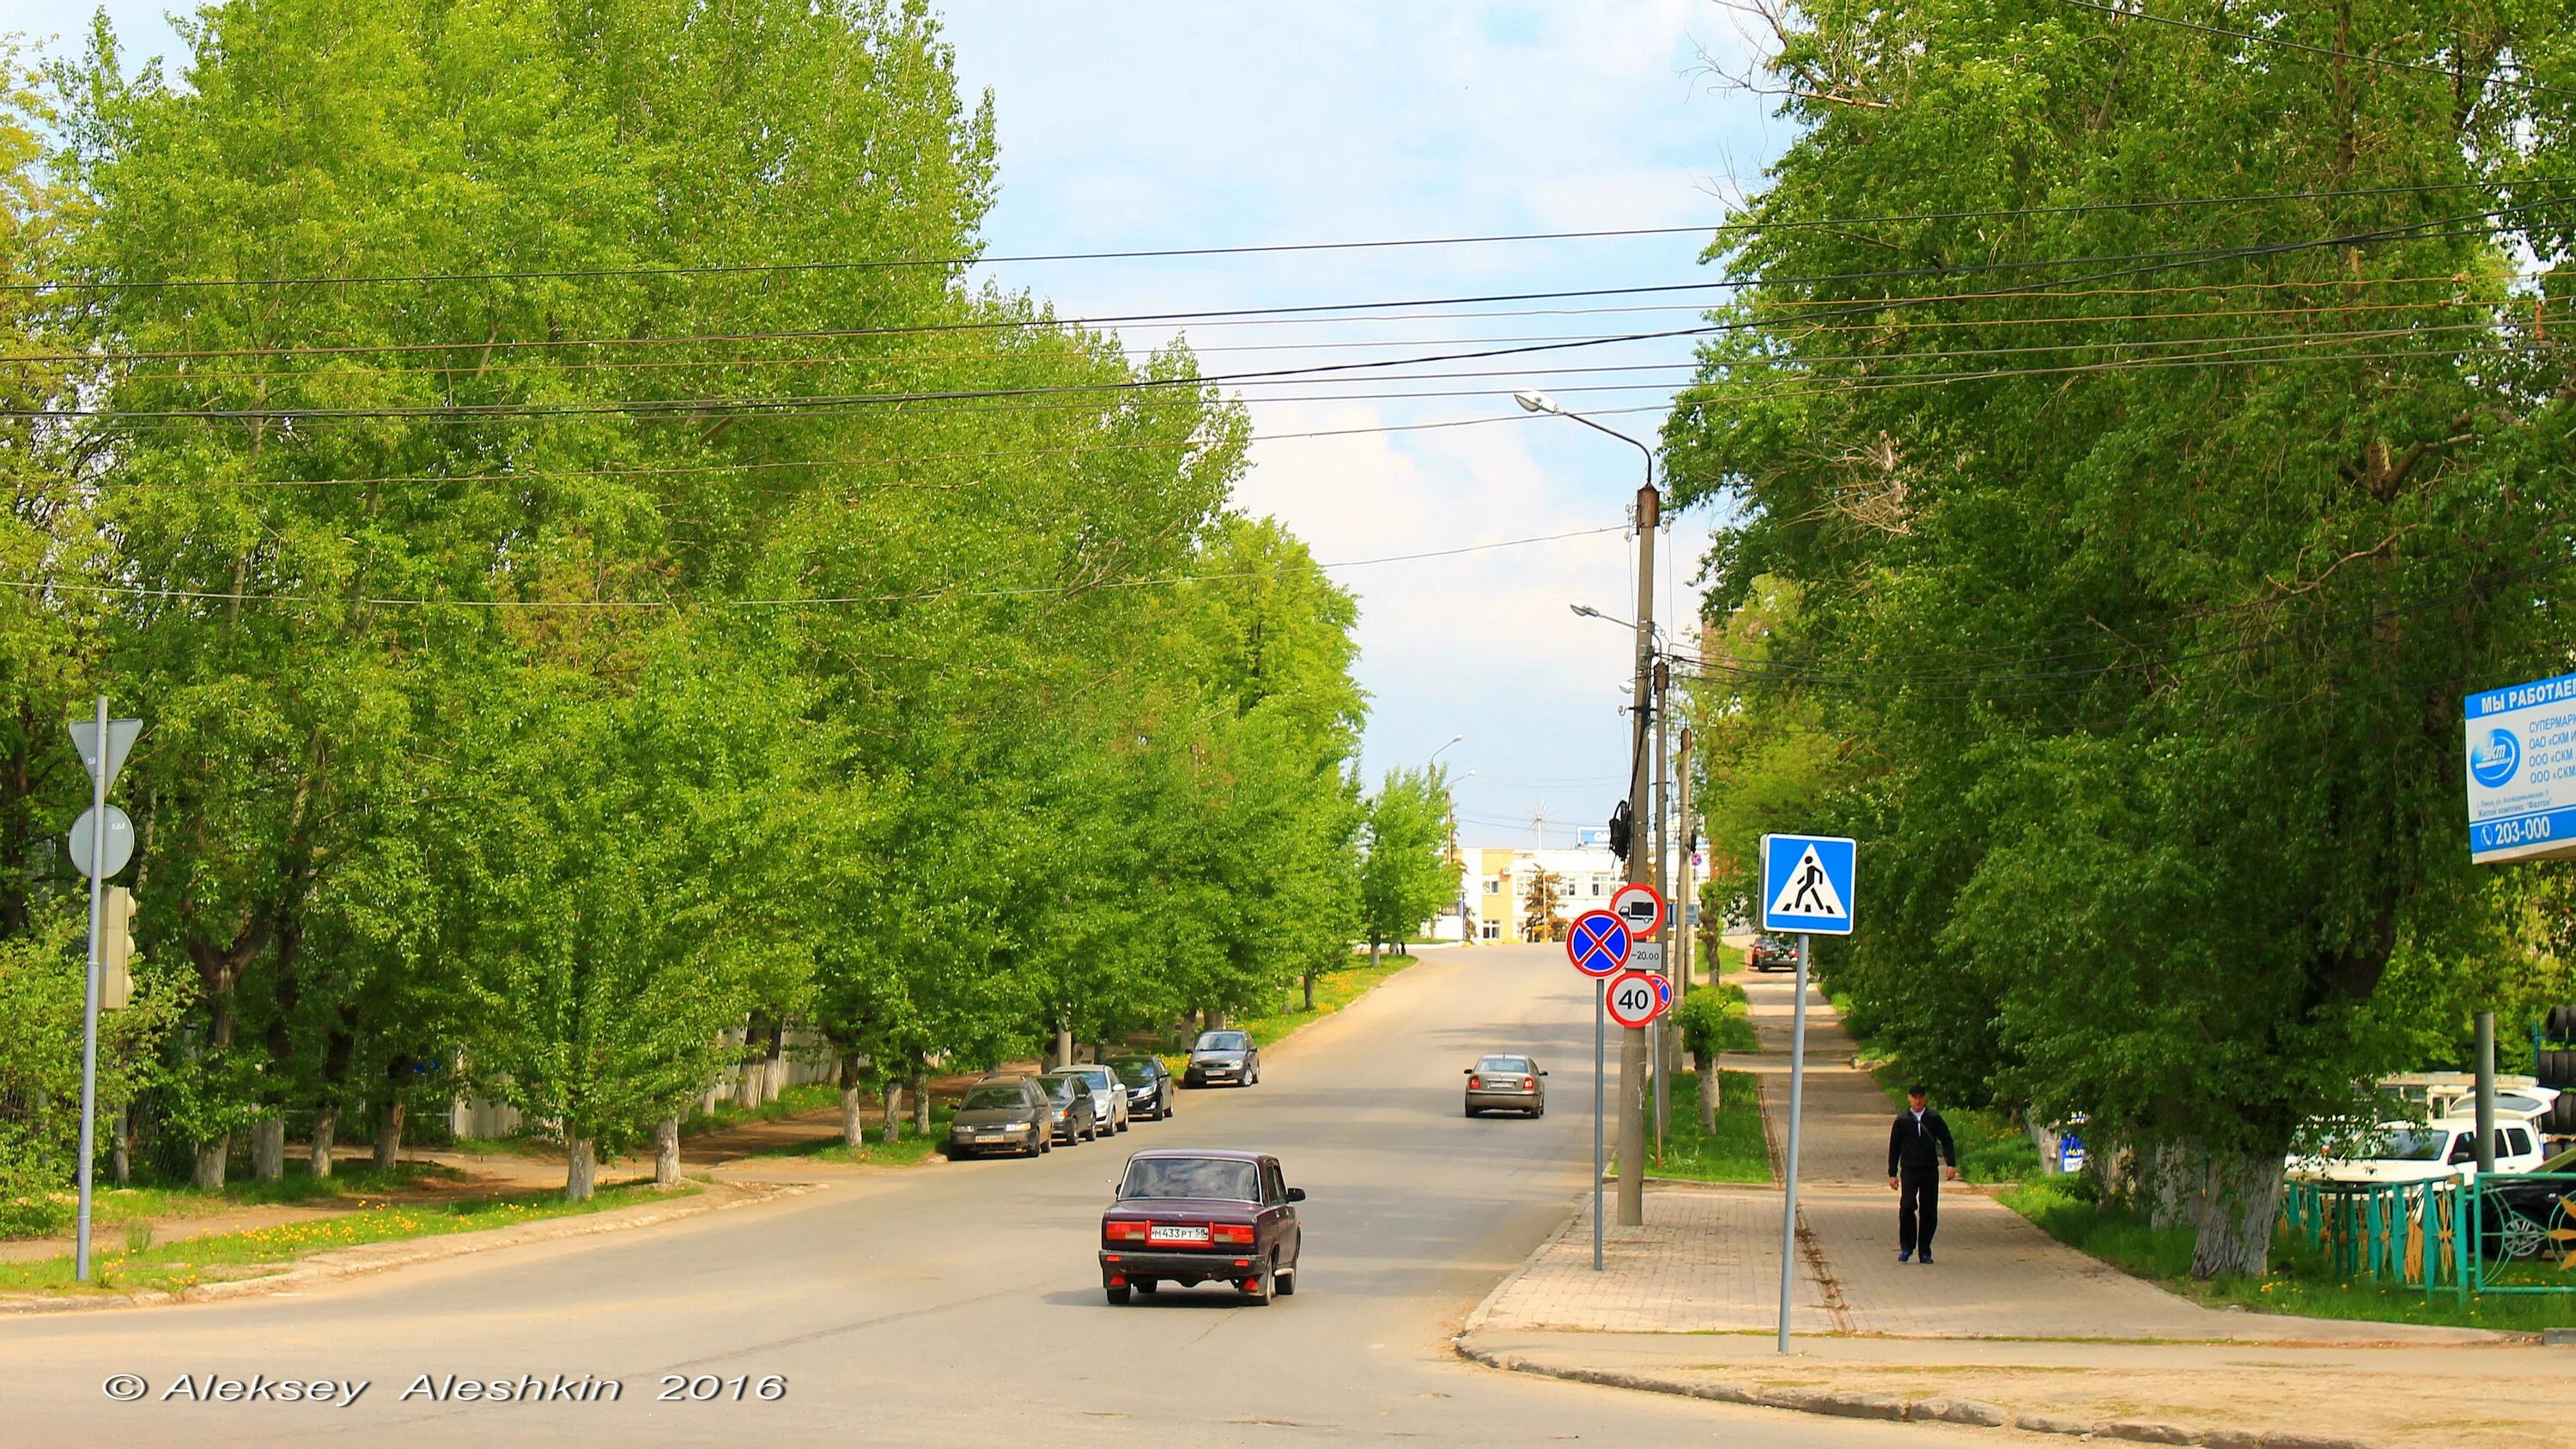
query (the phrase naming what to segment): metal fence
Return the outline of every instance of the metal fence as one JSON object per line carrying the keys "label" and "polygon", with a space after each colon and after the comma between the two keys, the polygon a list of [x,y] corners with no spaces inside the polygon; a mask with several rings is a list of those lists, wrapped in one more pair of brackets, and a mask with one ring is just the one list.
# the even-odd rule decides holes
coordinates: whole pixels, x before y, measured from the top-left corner
{"label": "metal fence", "polygon": [[2576,1294],[2576,1173],[2493,1173],[2471,1184],[2455,1178],[2412,1184],[2370,1184],[2294,1181],[2285,1185],[2282,1226],[2325,1256],[2331,1272],[2344,1280],[2453,1293],[2461,1302],[2480,1294]]}

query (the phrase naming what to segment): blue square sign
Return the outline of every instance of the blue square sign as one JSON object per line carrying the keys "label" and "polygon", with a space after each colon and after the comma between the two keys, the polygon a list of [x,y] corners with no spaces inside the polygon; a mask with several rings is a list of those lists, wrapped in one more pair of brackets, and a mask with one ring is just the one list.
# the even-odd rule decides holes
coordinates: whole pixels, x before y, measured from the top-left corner
{"label": "blue square sign", "polygon": [[1764,835],[1760,926],[1763,931],[1845,935],[1853,932],[1856,846],[1852,838],[1776,835]]}

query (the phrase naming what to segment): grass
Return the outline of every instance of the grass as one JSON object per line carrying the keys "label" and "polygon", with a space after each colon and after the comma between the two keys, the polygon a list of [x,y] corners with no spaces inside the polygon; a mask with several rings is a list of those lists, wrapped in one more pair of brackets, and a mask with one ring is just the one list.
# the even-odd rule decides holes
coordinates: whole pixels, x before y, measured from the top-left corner
{"label": "grass", "polygon": [[434,1205],[374,1205],[331,1218],[235,1233],[205,1236],[156,1246],[130,1239],[127,1251],[106,1253],[96,1260],[92,1285],[76,1284],[69,1254],[24,1263],[0,1263],[0,1293],[74,1294],[182,1289],[210,1281],[259,1276],[307,1255],[372,1243],[446,1235],[595,1212],[701,1191],[692,1183],[666,1194],[639,1183],[602,1188],[588,1203],[569,1203],[553,1192],[526,1193],[479,1201]]}
{"label": "grass", "polygon": [[1694,1072],[1680,1071],[1673,1074],[1665,1154],[1660,1163],[1649,1162],[1649,1175],[1722,1183],[1768,1183],[1772,1178],[1755,1075],[1747,1072],[1720,1071],[1720,1102],[1714,1133],[1702,1134],[1697,1113],[1697,1078]]}
{"label": "grass", "polygon": [[[2041,1181],[2000,1193],[2000,1199],[2061,1241],[2192,1300],[2213,1307],[2239,1306],[2307,1317],[2449,1325],[2520,1331],[2576,1326],[2576,1295],[2483,1297],[2461,1304],[2452,1293],[2343,1282],[2334,1277],[2324,1256],[2291,1231],[2275,1236],[2270,1271],[2259,1278],[2225,1277],[2204,1282],[2189,1277],[2194,1232],[2187,1226],[2156,1229],[2141,1212],[2094,1203],[2061,1183]],[[2516,1265],[2512,1281],[2562,1282],[2570,1276],[2539,1265]]]}
{"label": "grass", "polygon": [[913,1166],[932,1156],[946,1139],[954,1109],[944,1104],[934,1105],[932,1128],[926,1136],[916,1131],[908,1117],[899,1129],[901,1136],[893,1144],[882,1141],[873,1129],[860,1147],[848,1147],[835,1135],[763,1151],[755,1156],[770,1158],[789,1158],[854,1165]]}
{"label": "grass", "polygon": [[816,1082],[785,1087],[776,1099],[751,1108],[740,1107],[729,1101],[708,1112],[693,1112],[683,1121],[682,1132],[685,1137],[746,1123],[783,1120],[837,1105],[840,1099],[840,1089],[832,1083]]}
{"label": "grass", "polygon": [[340,1164],[329,1178],[315,1178],[303,1161],[289,1161],[286,1177],[273,1181],[242,1180],[212,1192],[186,1187],[162,1185],[98,1189],[93,1202],[93,1226],[108,1228],[218,1214],[246,1207],[278,1204],[332,1206],[348,1200],[385,1197],[421,1187],[463,1180],[463,1174],[452,1168],[428,1163],[403,1163],[389,1174],[365,1165]]}
{"label": "grass", "polygon": [[1720,943],[1714,948],[1718,977],[1741,975],[1747,970],[1745,953],[1742,949]]}

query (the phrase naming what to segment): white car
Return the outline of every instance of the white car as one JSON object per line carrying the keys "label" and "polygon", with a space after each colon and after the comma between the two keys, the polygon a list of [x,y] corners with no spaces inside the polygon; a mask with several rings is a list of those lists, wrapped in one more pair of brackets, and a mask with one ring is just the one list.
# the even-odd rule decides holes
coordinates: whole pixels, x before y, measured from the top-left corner
{"label": "white car", "polygon": [[1124,1132],[1129,1129],[1131,1115],[1129,1091],[1113,1069],[1098,1065],[1078,1065],[1058,1069],[1046,1075],[1071,1077],[1081,1081],[1093,1097],[1097,1119],[1105,1132]]}
{"label": "white car", "polygon": [[[2367,1153],[2335,1157],[2292,1158],[2287,1166],[2291,1177],[2329,1182],[2410,1184],[2452,1179],[2473,1180],[2478,1170],[2475,1120],[2454,1117],[2428,1123],[2389,1122],[2378,1125]],[[2544,1156],[2538,1134],[2528,1122],[2507,1120],[2500,1115],[2496,1129],[2495,1167],[2500,1172],[2536,1171]]]}

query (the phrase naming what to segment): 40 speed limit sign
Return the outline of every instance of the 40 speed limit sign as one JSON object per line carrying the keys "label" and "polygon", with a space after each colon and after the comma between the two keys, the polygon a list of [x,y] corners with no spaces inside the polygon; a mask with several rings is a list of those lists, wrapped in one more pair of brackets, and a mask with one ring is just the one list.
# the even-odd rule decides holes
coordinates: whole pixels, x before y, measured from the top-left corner
{"label": "40 speed limit sign", "polygon": [[1641,1029],[1651,1024],[1665,1009],[1664,1000],[1657,987],[1657,979],[1643,972],[1625,971],[1609,980],[1606,988],[1605,1005],[1610,1018],[1624,1028]]}

